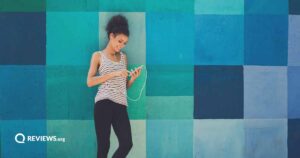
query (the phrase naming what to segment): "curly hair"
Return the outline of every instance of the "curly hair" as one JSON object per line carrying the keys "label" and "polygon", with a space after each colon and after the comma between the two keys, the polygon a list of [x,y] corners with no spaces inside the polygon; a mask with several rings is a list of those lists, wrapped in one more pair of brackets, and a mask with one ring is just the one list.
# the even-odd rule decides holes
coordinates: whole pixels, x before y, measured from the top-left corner
{"label": "curly hair", "polygon": [[120,15],[116,15],[111,18],[107,24],[106,29],[107,35],[109,39],[110,32],[111,33],[115,34],[113,35],[123,34],[129,37],[128,21],[127,20],[123,15],[119,14]]}

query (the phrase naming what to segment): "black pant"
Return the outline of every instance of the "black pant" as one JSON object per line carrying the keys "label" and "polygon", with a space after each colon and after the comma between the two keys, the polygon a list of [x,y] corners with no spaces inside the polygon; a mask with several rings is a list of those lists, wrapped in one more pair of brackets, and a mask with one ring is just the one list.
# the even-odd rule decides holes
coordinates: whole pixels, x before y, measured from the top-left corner
{"label": "black pant", "polygon": [[99,101],[95,103],[94,110],[94,120],[97,138],[97,143],[98,147],[97,154],[97,158],[107,158],[108,153],[110,146],[110,141],[111,125],[112,125],[119,142],[119,148],[114,152],[113,158],[125,158],[131,149],[133,145],[132,141],[131,128],[129,119],[127,111],[127,106],[116,103],[108,99],[104,99]]}

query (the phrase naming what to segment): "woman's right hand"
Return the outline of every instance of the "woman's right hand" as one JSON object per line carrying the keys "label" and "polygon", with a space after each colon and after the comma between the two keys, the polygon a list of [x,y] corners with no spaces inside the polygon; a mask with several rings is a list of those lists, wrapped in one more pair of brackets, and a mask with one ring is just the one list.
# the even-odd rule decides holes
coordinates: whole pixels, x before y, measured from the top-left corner
{"label": "woman's right hand", "polygon": [[121,70],[113,72],[113,75],[116,77],[128,77],[128,73],[126,69],[122,70]]}

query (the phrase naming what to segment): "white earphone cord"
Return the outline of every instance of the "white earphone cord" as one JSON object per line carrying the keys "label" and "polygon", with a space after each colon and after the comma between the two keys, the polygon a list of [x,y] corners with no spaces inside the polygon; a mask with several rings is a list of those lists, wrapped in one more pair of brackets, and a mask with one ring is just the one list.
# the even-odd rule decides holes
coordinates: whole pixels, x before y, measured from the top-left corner
{"label": "white earphone cord", "polygon": [[136,101],[140,100],[142,93],[146,85],[147,77],[147,70],[145,66],[144,65],[145,71],[145,80],[140,92],[138,97],[135,99],[130,98],[127,94],[127,98],[132,101]]}
{"label": "white earphone cord", "polygon": [[[128,99],[132,101],[136,101],[140,100],[142,93],[146,85],[147,77],[147,70],[145,66],[142,68],[145,68],[145,80],[140,92],[138,97],[135,99],[130,98],[127,94],[127,97]],[[111,90],[116,91],[118,91],[120,93],[126,95],[120,91],[116,90],[117,89],[112,89],[109,85],[105,85],[108,86]]]}

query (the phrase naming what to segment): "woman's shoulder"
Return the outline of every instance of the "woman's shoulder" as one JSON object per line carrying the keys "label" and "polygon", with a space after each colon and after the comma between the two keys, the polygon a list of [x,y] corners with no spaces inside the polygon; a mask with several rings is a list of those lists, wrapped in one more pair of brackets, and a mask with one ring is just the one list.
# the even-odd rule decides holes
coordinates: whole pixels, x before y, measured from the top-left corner
{"label": "woman's shoulder", "polygon": [[102,51],[98,50],[100,51],[96,51],[92,53],[95,54],[100,55]]}
{"label": "woman's shoulder", "polygon": [[101,57],[101,51],[96,51],[94,52],[93,52],[92,56],[92,60],[96,61],[100,61],[99,60]]}
{"label": "woman's shoulder", "polygon": [[99,58],[101,55],[101,51],[95,51],[94,53],[93,51],[92,57],[94,58],[95,57]]}

